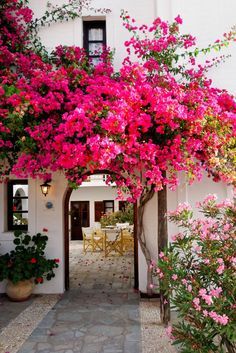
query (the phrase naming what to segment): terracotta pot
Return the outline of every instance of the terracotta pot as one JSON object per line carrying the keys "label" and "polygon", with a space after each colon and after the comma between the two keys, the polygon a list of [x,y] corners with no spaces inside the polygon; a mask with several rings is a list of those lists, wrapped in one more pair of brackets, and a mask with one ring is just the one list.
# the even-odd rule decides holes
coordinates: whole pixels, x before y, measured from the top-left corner
{"label": "terracotta pot", "polygon": [[27,300],[31,295],[33,290],[34,286],[33,280],[22,280],[24,281],[20,281],[15,284],[10,281],[8,281],[6,288],[6,293],[9,298],[13,301],[17,301],[18,302]]}

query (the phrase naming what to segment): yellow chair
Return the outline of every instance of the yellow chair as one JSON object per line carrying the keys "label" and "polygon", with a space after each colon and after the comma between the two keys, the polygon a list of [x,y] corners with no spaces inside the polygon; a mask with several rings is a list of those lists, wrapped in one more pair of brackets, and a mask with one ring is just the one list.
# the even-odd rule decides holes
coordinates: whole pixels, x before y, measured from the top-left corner
{"label": "yellow chair", "polygon": [[82,227],[83,245],[83,250],[85,254],[88,251],[93,251],[93,228],[89,227]]}
{"label": "yellow chair", "polygon": [[133,233],[126,229],[122,231],[123,233],[123,245],[124,251],[134,250],[134,240]]}
{"label": "yellow chair", "polygon": [[100,229],[94,229],[92,236],[93,238],[93,251],[99,250],[97,251],[102,251],[104,250],[105,236],[104,232]]}
{"label": "yellow chair", "polygon": [[123,235],[122,230],[117,228],[118,229],[109,229],[105,230],[105,257],[109,255],[109,254],[113,252],[123,255]]}

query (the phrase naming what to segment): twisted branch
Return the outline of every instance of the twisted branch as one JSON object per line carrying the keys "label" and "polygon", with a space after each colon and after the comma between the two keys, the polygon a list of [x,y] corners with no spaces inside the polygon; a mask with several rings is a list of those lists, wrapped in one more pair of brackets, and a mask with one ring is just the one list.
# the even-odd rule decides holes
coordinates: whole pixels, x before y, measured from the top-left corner
{"label": "twisted branch", "polygon": [[145,233],[144,226],[144,213],[146,204],[151,200],[154,195],[154,187],[151,187],[151,188],[147,190],[141,195],[139,204],[138,209],[138,218],[137,233],[137,237],[146,261],[148,269],[147,270],[147,294],[150,295],[152,294],[151,286],[150,286],[152,282],[152,273],[150,270],[151,259],[151,255],[149,250],[147,246]]}

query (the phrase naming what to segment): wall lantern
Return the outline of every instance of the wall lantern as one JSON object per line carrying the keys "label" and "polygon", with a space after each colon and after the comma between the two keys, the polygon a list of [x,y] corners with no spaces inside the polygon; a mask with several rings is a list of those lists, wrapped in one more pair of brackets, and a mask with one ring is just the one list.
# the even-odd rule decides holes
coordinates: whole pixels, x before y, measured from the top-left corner
{"label": "wall lantern", "polygon": [[49,190],[51,187],[50,183],[49,185],[50,180],[47,180],[49,181],[45,181],[42,185],[41,183],[40,187],[43,195],[46,196],[48,194]]}

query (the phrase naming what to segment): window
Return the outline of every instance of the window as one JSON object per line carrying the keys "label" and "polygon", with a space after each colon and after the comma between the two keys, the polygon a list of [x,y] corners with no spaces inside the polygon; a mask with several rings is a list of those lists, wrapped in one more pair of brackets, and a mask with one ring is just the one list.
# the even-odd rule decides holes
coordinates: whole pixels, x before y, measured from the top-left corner
{"label": "window", "polygon": [[128,204],[128,202],[126,201],[119,201],[119,211],[120,211],[124,212]]}
{"label": "window", "polygon": [[92,61],[92,62],[95,66],[99,61],[100,56],[102,52],[104,46],[106,46],[106,22],[104,21],[84,21],[83,25],[84,41],[83,45],[87,52],[89,57]]}
{"label": "window", "polygon": [[114,200],[105,200],[103,201],[104,203],[104,212],[105,214],[109,213],[114,212]]}
{"label": "window", "polygon": [[95,201],[94,205],[95,207],[95,222],[100,222],[100,220],[103,214],[107,213],[114,212],[114,200],[105,200],[103,201]]}
{"label": "window", "polygon": [[14,230],[18,229],[27,230],[28,228],[28,184],[27,180],[16,180],[8,182],[8,230]]}

